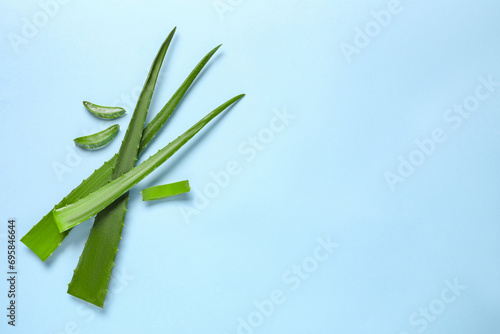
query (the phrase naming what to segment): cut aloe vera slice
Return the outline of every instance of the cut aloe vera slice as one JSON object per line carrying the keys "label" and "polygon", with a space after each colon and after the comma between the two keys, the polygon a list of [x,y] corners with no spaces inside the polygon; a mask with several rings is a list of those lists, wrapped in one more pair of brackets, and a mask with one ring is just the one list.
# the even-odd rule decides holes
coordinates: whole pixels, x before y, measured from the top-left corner
{"label": "cut aloe vera slice", "polygon": [[74,139],[75,144],[80,147],[91,150],[99,148],[104,146],[111,142],[115,138],[118,133],[120,125],[116,124],[100,132],[91,135],[79,137]]}
{"label": "cut aloe vera slice", "polygon": [[112,119],[117,118],[122,116],[126,113],[125,109],[124,109],[120,107],[110,107],[97,105],[87,101],[83,101],[83,103],[87,110],[97,117],[104,119]]}
{"label": "cut aloe vera slice", "polygon": [[188,180],[162,185],[150,187],[142,190],[141,192],[143,201],[149,201],[161,199],[181,194],[189,192],[191,188]]}

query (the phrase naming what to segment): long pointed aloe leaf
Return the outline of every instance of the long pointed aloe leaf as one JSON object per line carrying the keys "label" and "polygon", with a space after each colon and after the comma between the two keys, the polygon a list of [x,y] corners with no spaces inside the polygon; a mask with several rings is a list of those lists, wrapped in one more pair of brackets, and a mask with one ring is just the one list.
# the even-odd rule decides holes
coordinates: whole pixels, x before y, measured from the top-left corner
{"label": "long pointed aloe leaf", "polygon": [[176,92],[174,94],[164,107],[146,127],[144,131],[143,136],[140,147],[141,152],[145,148],[170,116],[185,94],[189,88],[200,72],[210,59],[220,47],[222,45],[219,45],[212,50],[199,62]]}
{"label": "long pointed aloe leaf", "polygon": [[[21,240],[24,244],[34,252],[42,261],[46,261],[50,256],[61,244],[68,234],[70,229],[60,234],[55,222],[51,211],[41,219]],[[192,84],[195,79],[217,49],[217,47],[205,56],[190,74],[171,99],[177,101],[177,103],[171,103],[169,108],[164,107],[146,127],[143,132],[143,138],[141,139],[140,154],[150,141],[157,133],[176,107],[187,90]],[[85,180],[60,202],[53,208],[55,209],[63,207],[74,202],[105,185],[110,179],[116,161],[117,155],[115,155],[98,169],[88,178]],[[144,140],[145,137],[150,138],[146,144]]]}
{"label": "long pointed aloe leaf", "polygon": [[[127,210],[127,205],[129,197],[127,192],[95,217],[94,224],[68,288],[68,293],[99,306],[103,307],[108,284],[96,291],[90,289],[88,279],[94,280],[98,277],[103,282],[109,282],[122,231]],[[136,161],[147,115],[161,66],[167,50],[174,33],[175,28],[160,49],[151,68],[131,119],[126,133],[119,151],[115,167],[111,176],[110,180],[116,179],[133,168]],[[107,260],[103,266],[87,261],[93,257],[88,255],[97,250],[100,251],[102,257]]]}
{"label": "long pointed aloe leaf", "polygon": [[108,144],[115,138],[118,133],[120,125],[116,124],[102,131],[90,135],[79,137],[74,139],[75,144],[80,147],[91,150],[95,149],[100,148]]}
{"label": "long pointed aloe leaf", "polygon": [[[44,262],[61,244],[70,231],[59,233],[51,212],[45,216],[20,240],[29,248]],[[102,167],[94,171],[92,175],[85,180],[58,204],[53,208],[62,207],[76,201],[91,192],[109,182],[116,164],[118,155],[114,155],[112,159],[104,163]],[[158,67],[163,61],[166,51],[175,32],[176,28],[174,28],[160,48],[154,62],[148,75],[148,79],[152,79],[156,82],[156,78],[150,76],[153,69]],[[147,80],[145,86],[149,84]],[[163,57],[159,56],[163,53]]]}
{"label": "long pointed aloe leaf", "polygon": [[122,195],[156,169],[170,157],[187,142],[209,122],[228,107],[243,97],[244,93],[229,100],[211,112],[202,119],[183,134],[167,145],[138,166],[94,192],[72,204],[67,206],[53,211],[56,223],[60,231],[64,231],[77,225],[98,213]]}

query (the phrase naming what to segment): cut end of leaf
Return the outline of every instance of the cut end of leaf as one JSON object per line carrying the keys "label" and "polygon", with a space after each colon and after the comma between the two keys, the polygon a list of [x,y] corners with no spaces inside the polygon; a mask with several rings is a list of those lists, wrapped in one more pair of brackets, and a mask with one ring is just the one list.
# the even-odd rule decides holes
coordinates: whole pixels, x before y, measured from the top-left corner
{"label": "cut end of leaf", "polygon": [[191,188],[188,180],[162,185],[146,188],[141,191],[143,201],[149,201],[161,199],[174,196],[185,193],[189,192]]}
{"label": "cut end of leaf", "polygon": [[71,217],[71,219],[66,218],[65,210],[64,210],[67,206],[66,207],[55,209],[52,212],[55,224],[60,233],[62,233],[70,229],[87,219],[89,218],[87,218],[79,220],[81,218],[79,214],[77,217]]}
{"label": "cut end of leaf", "polygon": [[[93,298],[89,298],[89,295],[85,292],[87,291],[80,291],[79,289],[75,289],[72,285],[73,284],[69,283],[67,293],[75,297],[101,308],[104,308],[104,301],[105,297],[103,299],[101,296]],[[106,292],[108,291],[104,292],[104,297],[108,293]]]}

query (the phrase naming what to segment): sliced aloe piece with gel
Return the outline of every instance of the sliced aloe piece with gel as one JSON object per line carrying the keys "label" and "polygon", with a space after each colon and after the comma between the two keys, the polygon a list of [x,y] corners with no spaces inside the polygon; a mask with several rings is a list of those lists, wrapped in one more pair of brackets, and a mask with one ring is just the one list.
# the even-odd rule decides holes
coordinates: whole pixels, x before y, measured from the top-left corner
{"label": "sliced aloe piece with gel", "polygon": [[173,196],[189,192],[191,190],[188,179],[183,181],[173,183],[146,188],[141,191],[143,201],[150,201],[162,199]]}
{"label": "sliced aloe piece with gel", "polygon": [[[32,228],[21,240],[24,244],[34,252],[42,261],[46,261],[52,254],[62,243],[71,230],[60,234],[55,222],[51,211],[36,224]],[[219,46],[208,53],[197,65],[192,71],[165,106],[144,129],[139,152],[140,154],[147,147],[149,143],[161,128],[165,122],[173,112],[189,88],[193,84],[195,79],[219,47]],[[109,180],[116,162],[117,154],[109,160],[86,179],[59,203],[53,209],[63,207],[74,202],[105,185]]]}
{"label": "sliced aloe piece with gel", "polygon": [[80,137],[74,139],[75,144],[80,147],[86,149],[91,150],[95,149],[100,148],[108,144],[116,137],[118,133],[120,128],[118,124],[116,124],[104,130],[94,134]]}
{"label": "sliced aloe piece with gel", "polygon": [[245,94],[241,94],[231,99],[211,112],[180,136],[136,167],[110,182],[96,191],[81,199],[76,202],[62,208],[57,209],[53,211],[54,218],[59,231],[63,232],[81,223],[95,215],[119,198],[162,164],[187,142],[207,124],[214,118],[228,107],[242,98]]}
{"label": "sliced aloe piece with gel", "polygon": [[83,101],[83,103],[87,110],[97,117],[104,119],[114,119],[122,116],[126,113],[125,109],[124,109],[120,107],[110,107],[97,105],[87,101]]}

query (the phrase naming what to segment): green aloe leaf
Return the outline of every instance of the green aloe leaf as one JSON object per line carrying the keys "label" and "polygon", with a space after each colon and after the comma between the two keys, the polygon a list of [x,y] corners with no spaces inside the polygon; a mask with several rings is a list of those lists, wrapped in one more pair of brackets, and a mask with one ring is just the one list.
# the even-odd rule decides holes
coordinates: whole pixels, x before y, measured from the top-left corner
{"label": "green aloe leaf", "polygon": [[67,206],[53,211],[56,223],[61,232],[73,227],[90,218],[101,211],[125,193],[161,165],[188,141],[209,122],[228,107],[243,97],[244,93],[229,100],[211,112],[202,119],[183,134],[167,145],[138,166],[78,201]]}
{"label": "green aloe leaf", "polygon": [[120,107],[110,107],[97,105],[87,101],[83,101],[83,103],[87,110],[97,117],[104,119],[114,119],[122,116],[126,113],[125,109],[124,109]]}
{"label": "green aloe leaf", "polygon": [[[70,230],[60,233],[55,223],[52,210],[47,214],[20,240],[34,252],[42,261],[46,261],[61,244],[68,234]],[[165,122],[177,106],[188,89],[193,83],[195,79],[217,49],[217,47],[206,55],[199,63],[161,111],[157,115],[146,127],[143,132],[143,136],[139,150],[141,154],[151,139],[155,136]],[[110,179],[116,161],[117,155],[115,155],[98,169],[88,178],[85,180],[60,202],[53,208],[55,209],[63,207],[74,202],[105,185]],[[144,137],[150,138],[146,144]],[[167,104],[170,107],[166,108]],[[177,101],[175,103],[170,101]]]}
{"label": "green aloe leaf", "polygon": [[141,191],[142,199],[144,201],[149,201],[161,199],[189,192],[191,190],[188,179],[183,181],[173,183],[146,188]]}
{"label": "green aloe leaf", "polygon": [[100,148],[108,144],[115,138],[118,133],[119,129],[119,125],[117,124],[95,134],[79,137],[74,139],[75,144],[80,147],[91,150],[95,149]]}
{"label": "green aloe leaf", "polygon": [[210,59],[220,47],[222,45],[219,45],[209,52],[196,66],[180,87],[178,89],[164,107],[146,127],[143,134],[140,148],[141,152],[158,132],[165,122],[170,116],[198,75]]}
{"label": "green aloe leaf", "polygon": [[[95,218],[93,226],[68,288],[68,293],[74,296],[89,302],[97,306],[103,307],[111,274],[121,235],[127,210],[127,205],[129,197],[126,193],[99,213]],[[153,63],[138,101],[119,151],[115,167],[111,176],[110,180],[116,179],[133,168],[137,159],[141,139],[147,115],[162,63],[174,33],[174,29],[161,47]],[[88,281],[89,277],[94,281],[97,277],[102,284],[98,290],[93,290]],[[96,250],[100,251],[103,261],[96,263],[89,261]]]}

